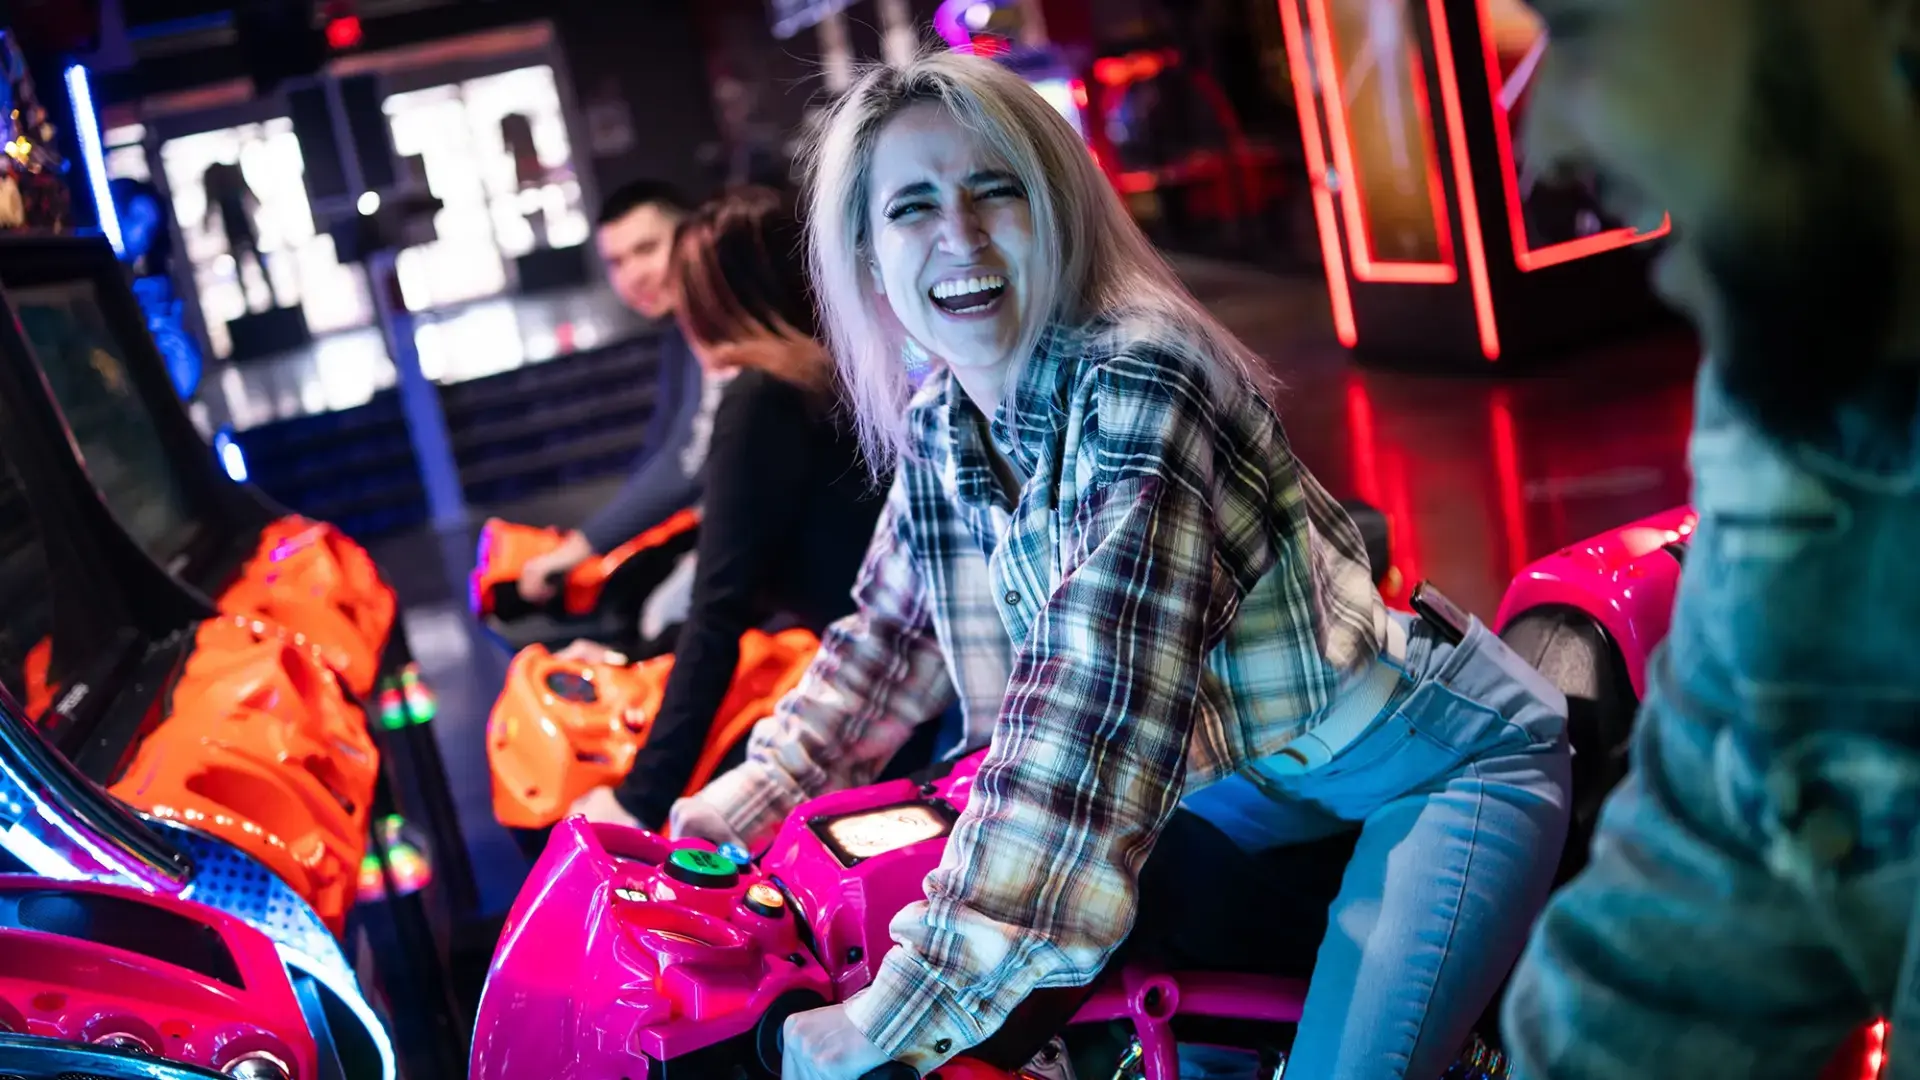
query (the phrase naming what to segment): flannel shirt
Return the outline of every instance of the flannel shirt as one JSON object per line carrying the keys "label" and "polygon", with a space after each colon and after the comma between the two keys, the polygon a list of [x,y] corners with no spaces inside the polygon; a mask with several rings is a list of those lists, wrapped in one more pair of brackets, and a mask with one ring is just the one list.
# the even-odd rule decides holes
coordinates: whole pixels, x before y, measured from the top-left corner
{"label": "flannel shirt", "polygon": [[[992,745],[922,902],[907,907],[890,925],[895,947],[848,1006],[850,1019],[880,1049],[924,1073],[989,1036],[1033,989],[1090,982],[1133,924],[1138,870],[1186,786],[1200,787],[1276,752],[1314,725],[1344,684],[1379,654],[1387,623],[1356,527],[1293,456],[1273,410],[1252,388],[1222,401],[1195,362],[1119,326],[1050,329],[989,424],[946,372],[935,373],[910,404],[913,451],[902,460],[854,593],[858,611],[830,628],[808,673],[752,736],[747,762],[695,795],[756,846],[805,798],[870,782],[912,731],[960,699],[971,745]],[[989,436],[1028,479],[1014,499],[999,482],[981,439]]]}

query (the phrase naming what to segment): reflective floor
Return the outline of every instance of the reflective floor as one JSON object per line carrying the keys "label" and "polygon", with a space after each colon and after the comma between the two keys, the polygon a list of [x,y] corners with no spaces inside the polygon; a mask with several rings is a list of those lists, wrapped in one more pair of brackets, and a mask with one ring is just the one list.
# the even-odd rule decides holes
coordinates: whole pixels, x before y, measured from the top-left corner
{"label": "reflective floor", "polygon": [[[1611,345],[1555,365],[1549,373],[1518,379],[1437,378],[1357,369],[1333,340],[1324,286],[1316,280],[1275,278],[1224,266],[1182,262],[1196,293],[1273,365],[1286,384],[1280,410],[1299,456],[1335,495],[1366,498],[1390,515],[1396,564],[1409,580],[1429,579],[1472,613],[1491,617],[1508,580],[1522,564],[1567,543],[1685,501],[1688,487],[1683,448],[1690,419],[1694,345],[1683,336]],[[414,649],[442,697],[440,732],[488,904],[504,909],[524,872],[524,861],[491,817],[482,732],[507,659],[464,615],[464,579],[472,538],[413,535],[385,541],[374,550],[403,591]],[[476,508],[476,520],[490,512],[531,523],[569,525],[586,516],[615,485],[606,482],[507,507]],[[460,362],[482,367],[491,361],[468,355]]]}

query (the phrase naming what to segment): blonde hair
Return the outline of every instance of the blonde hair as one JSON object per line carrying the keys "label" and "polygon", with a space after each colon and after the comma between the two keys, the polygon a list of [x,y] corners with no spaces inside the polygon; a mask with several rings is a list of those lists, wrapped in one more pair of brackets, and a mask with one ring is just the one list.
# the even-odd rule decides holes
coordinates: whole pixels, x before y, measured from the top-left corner
{"label": "blonde hair", "polygon": [[813,280],[825,330],[870,463],[878,472],[911,448],[905,421],[910,392],[905,333],[875,290],[871,266],[871,173],[876,142],[889,121],[916,104],[938,105],[1004,163],[1025,190],[1040,264],[1030,292],[1034,307],[1015,355],[1024,363],[1049,325],[1108,321],[1123,335],[1186,357],[1204,372],[1223,401],[1251,389],[1264,395],[1274,386],[1262,363],[1196,301],[1136,225],[1078,134],[1045,99],[1011,70],[984,58],[946,51],[923,52],[907,63],[869,65],[830,110],[809,154],[808,240]]}

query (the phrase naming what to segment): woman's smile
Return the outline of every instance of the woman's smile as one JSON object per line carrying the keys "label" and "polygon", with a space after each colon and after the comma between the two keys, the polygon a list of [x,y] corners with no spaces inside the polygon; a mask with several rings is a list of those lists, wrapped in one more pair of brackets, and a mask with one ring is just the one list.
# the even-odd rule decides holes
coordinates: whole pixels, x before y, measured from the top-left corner
{"label": "woman's smile", "polygon": [[934,306],[950,317],[965,319],[991,315],[998,309],[1007,292],[1007,280],[1004,275],[993,272],[985,272],[970,276],[949,278],[936,283],[927,293]]}

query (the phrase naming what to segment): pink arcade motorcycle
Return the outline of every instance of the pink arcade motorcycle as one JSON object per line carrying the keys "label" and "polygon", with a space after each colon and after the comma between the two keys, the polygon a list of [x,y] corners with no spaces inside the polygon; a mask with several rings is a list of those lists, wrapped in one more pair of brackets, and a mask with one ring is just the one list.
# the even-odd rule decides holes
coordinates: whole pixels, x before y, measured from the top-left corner
{"label": "pink arcade motorcycle", "polygon": [[[472,1080],[538,1076],[567,1080],[770,1079],[779,1073],[781,1024],[795,1012],[844,999],[866,985],[891,943],[887,923],[923,889],[966,802],[982,755],[976,753],[933,782],[900,781],[826,795],[798,807],[760,858],[576,818],[560,824],[509,915],[481,1002],[471,1058]],[[1605,791],[1624,773],[1626,747],[1648,655],[1665,633],[1693,519],[1684,509],[1656,516],[1555,553],[1527,568],[1503,601],[1494,629],[1569,695],[1575,751],[1575,823],[1562,873],[1578,867]],[[1125,949],[1091,990],[1038,992],[989,1043],[940,1075],[999,1070],[1060,1080],[1075,1075],[1061,1030],[1131,1029],[1113,1075],[1120,1080],[1177,1080],[1179,1042],[1260,1049],[1265,1076],[1280,1064],[1303,1005],[1306,979],[1258,973],[1290,969],[1261,960],[1254,971],[1188,967]],[[1215,906],[1185,921],[1226,927],[1235,936],[1297,921],[1317,944],[1337,874],[1282,874],[1271,889],[1209,883],[1188,860],[1164,892]],[[1504,1056],[1476,1038],[1450,1077],[1504,1076]],[[1143,913],[1152,906],[1152,859],[1143,878]]]}
{"label": "pink arcade motorcycle", "polygon": [[132,886],[0,874],[0,1074],[33,1077],[139,1077],[161,1080],[222,1076],[244,1080],[320,1080],[319,1054],[281,958],[271,940],[239,919],[202,905],[144,892]]}

